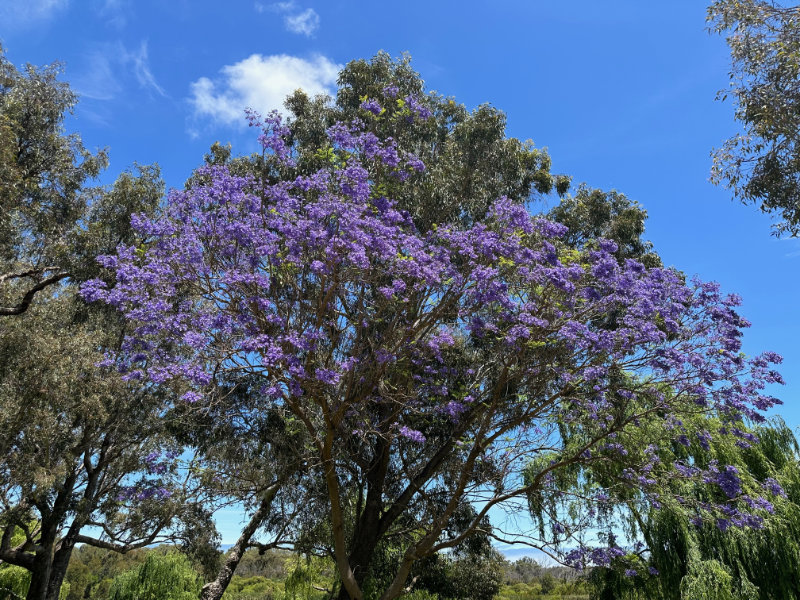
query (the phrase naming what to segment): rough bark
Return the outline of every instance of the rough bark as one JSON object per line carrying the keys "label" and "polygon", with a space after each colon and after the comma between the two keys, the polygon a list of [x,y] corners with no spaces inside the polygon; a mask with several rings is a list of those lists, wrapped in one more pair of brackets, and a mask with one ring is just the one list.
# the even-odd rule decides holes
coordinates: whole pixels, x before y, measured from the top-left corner
{"label": "rough bark", "polygon": [[[390,457],[388,444],[384,438],[379,437],[374,448],[374,459],[367,473],[367,494],[364,504],[363,510],[359,516],[354,533],[351,552],[347,558],[357,584],[362,589],[370,568],[371,562],[381,536],[379,525],[383,503],[383,493]],[[345,586],[341,586],[336,600],[350,600],[350,595]]]}
{"label": "rough bark", "polygon": [[344,515],[340,499],[340,490],[338,478],[335,468],[335,463],[332,457],[331,447],[333,442],[333,434],[330,430],[327,435],[322,455],[324,462],[324,470],[330,503],[331,522],[334,546],[334,555],[338,572],[342,581],[342,587],[352,600],[362,600],[363,594],[361,587],[355,577],[348,560],[347,549],[344,527]]}
{"label": "rough bark", "polygon": [[55,553],[52,563],[46,595],[46,600],[59,600],[59,596],[69,563],[71,555],[75,545],[74,541],[64,541]]}
{"label": "rough bark", "polygon": [[34,555],[30,571],[31,573],[31,582],[26,596],[26,600],[47,600],[48,589],[53,565],[55,540],[55,530],[51,531],[43,531],[41,540]]}

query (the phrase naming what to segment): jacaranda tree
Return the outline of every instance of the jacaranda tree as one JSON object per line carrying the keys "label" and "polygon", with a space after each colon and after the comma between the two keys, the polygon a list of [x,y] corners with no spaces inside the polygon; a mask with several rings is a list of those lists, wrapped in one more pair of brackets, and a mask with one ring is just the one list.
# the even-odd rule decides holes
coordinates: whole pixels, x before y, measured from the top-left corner
{"label": "jacaranda tree", "polygon": [[[83,286],[84,297],[114,305],[134,322],[117,360],[130,376],[161,385],[191,385],[181,401],[201,406],[217,382],[238,373],[259,380],[255,410],[284,409],[307,438],[307,485],[320,485],[342,596],[361,600],[373,552],[386,537],[403,548],[393,577],[380,596],[387,600],[402,594],[415,561],[461,543],[483,525],[490,509],[541,492],[558,496],[558,475],[583,464],[609,464],[607,485],[626,485],[654,503],[673,478],[713,481],[725,493],[718,501],[697,503],[699,513],[744,527],[760,525],[763,506],[742,501],[737,474],[723,465],[664,464],[647,442],[654,429],[680,436],[682,415],[710,411],[724,420],[756,419],[778,401],[762,392],[766,384],[780,379],[770,365],[780,359],[774,353],[747,359],[741,353],[741,330],[749,324],[734,311],[739,298],[721,295],[716,284],[686,282],[678,272],[616,257],[617,244],[604,239],[576,250],[562,241],[567,227],[530,215],[521,204],[499,197],[482,218],[460,223],[434,223],[423,233],[377,182],[389,177],[400,187],[426,168],[419,158],[353,121],[328,127],[323,166],[310,174],[259,180],[218,165],[202,168],[187,189],[170,193],[163,218],[134,217],[133,225],[145,241],[99,259],[117,274],[114,286],[95,279]],[[602,563],[624,551],[612,539],[596,548],[558,514],[550,514],[555,539],[531,531],[525,542],[542,548],[577,547],[568,558],[575,563]],[[261,121],[264,152],[288,171],[296,157],[279,116]],[[410,102],[404,120],[409,126],[430,116]],[[361,111],[380,118],[383,108],[377,98],[364,98]],[[469,503],[475,507],[469,523],[450,526]],[[547,457],[525,478],[522,470],[536,457]]]}
{"label": "jacaranda tree", "polygon": [[[412,152],[426,167],[401,181],[388,169],[372,171],[372,188],[395,201],[397,210],[407,210],[420,234],[428,231],[434,223],[470,224],[482,218],[493,201],[503,195],[515,203],[534,202],[553,189],[564,195],[570,178],[552,175],[547,151],[507,135],[505,114],[487,104],[470,111],[454,100],[426,90],[423,79],[411,67],[408,55],[396,60],[381,52],[369,60],[353,60],[340,71],[335,97],[309,97],[299,90],[286,100],[288,139],[294,159],[290,166],[267,153],[233,157],[230,148],[215,143],[205,161],[207,165],[224,165],[235,175],[253,175],[257,185],[270,185],[276,181],[313,173],[329,165],[333,150],[326,131],[336,123],[360,118],[363,129],[382,139],[391,137],[399,153]],[[258,378],[244,378],[239,374],[231,374],[215,391],[225,402],[207,401],[201,406],[183,406],[177,420],[206,467],[206,484],[229,499],[243,501],[248,517],[234,545],[227,551],[217,576],[204,588],[204,599],[220,598],[247,546],[263,550],[290,536],[297,547],[324,554],[331,553],[322,480],[298,494],[298,487],[284,484],[303,460],[303,433],[286,420],[285,408],[276,405],[269,411],[252,409],[261,402],[253,392],[259,388]],[[627,255],[632,242],[635,246],[643,226],[644,211],[620,211],[617,205],[607,211],[593,209],[582,229],[607,231]],[[370,458],[363,454],[354,463],[350,488],[354,490],[365,488]],[[371,544],[353,543],[353,552],[373,553]],[[195,172],[188,185],[200,182],[204,176]],[[387,450],[368,447],[369,452],[379,456]],[[312,511],[309,496],[320,495]],[[349,560],[359,563],[364,559],[354,555]]]}

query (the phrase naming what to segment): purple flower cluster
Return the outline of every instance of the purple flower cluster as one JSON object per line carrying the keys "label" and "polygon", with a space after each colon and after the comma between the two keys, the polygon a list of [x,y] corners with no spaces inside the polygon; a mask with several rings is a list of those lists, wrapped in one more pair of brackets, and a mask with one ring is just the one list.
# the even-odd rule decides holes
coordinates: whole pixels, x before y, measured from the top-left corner
{"label": "purple flower cluster", "polygon": [[137,486],[123,487],[117,498],[120,501],[127,501],[134,500],[138,502],[153,500],[164,500],[170,498],[172,494],[169,489],[155,485],[150,486]]}
{"label": "purple flower cluster", "polygon": [[426,441],[426,437],[419,431],[410,428],[406,426],[401,426],[399,429],[399,434],[403,437],[417,443],[423,443]]}

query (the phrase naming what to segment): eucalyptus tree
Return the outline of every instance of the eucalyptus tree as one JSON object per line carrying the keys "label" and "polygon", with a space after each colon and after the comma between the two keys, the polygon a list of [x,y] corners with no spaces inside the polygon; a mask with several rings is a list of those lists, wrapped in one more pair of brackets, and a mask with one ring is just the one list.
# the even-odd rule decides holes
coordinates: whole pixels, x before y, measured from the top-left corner
{"label": "eucalyptus tree", "polygon": [[380,139],[391,139],[397,147],[412,154],[425,165],[425,169],[413,175],[409,182],[399,181],[387,170],[377,174],[376,189],[397,202],[398,209],[407,210],[419,229],[426,232],[433,224],[456,223],[468,224],[482,218],[495,199],[504,196],[520,203],[536,200],[554,190],[563,195],[569,189],[570,177],[551,173],[551,159],[545,149],[535,147],[531,140],[521,141],[506,134],[506,114],[489,104],[484,104],[471,111],[454,99],[426,89],[425,82],[412,67],[409,55],[395,60],[382,51],[369,60],[356,60],[348,63],[339,75],[337,92],[333,102],[325,97],[310,98],[299,90],[284,103],[289,113],[290,142],[297,148],[298,167],[309,173],[323,167],[333,148],[325,131],[338,122],[360,121],[364,129],[373,133]]}
{"label": "eucalyptus tree", "polygon": [[113,250],[119,243],[137,243],[130,219],[132,213],[153,214],[163,197],[163,186],[157,166],[140,166],[121,175],[109,189],[88,186],[105,164],[105,153],[90,154],[77,135],[64,132],[64,119],[77,100],[68,85],[58,80],[59,66],[18,70],[0,53],[0,273],[0,537],[0,561],[26,569],[31,573],[28,599],[57,599],[72,550],[81,543],[122,551],[154,542],[161,533],[180,534],[175,515],[182,513],[188,529],[207,530],[208,519],[187,495],[186,478],[177,471],[173,446],[162,418],[174,390],[136,381],[110,361],[104,351],[119,350],[126,324],[110,311],[88,306],[75,293],[80,280],[104,275],[93,256]]}
{"label": "eucalyptus tree", "polygon": [[[0,453],[0,561],[30,570],[32,578],[27,598],[57,598],[72,552],[77,544],[87,544],[122,552],[152,543],[176,523],[176,514],[186,512],[185,477],[178,472],[175,457],[163,452],[174,447],[164,428],[164,392],[156,393],[110,369],[96,366],[106,358],[97,348],[117,348],[121,329],[109,327],[109,318],[87,313],[72,289],[61,290],[56,298],[42,291],[40,301],[21,316],[5,321],[0,340]],[[15,532],[25,535],[21,543],[12,543]]]}
{"label": "eucalyptus tree", "polygon": [[619,262],[629,259],[635,259],[650,267],[662,266],[661,259],[655,251],[652,243],[644,239],[647,212],[639,203],[616,191],[606,192],[581,184],[573,195],[567,195],[547,213],[547,217],[566,226],[567,231],[562,239],[568,245],[575,248],[584,248],[600,239],[613,240],[617,245],[615,256]]}
{"label": "eucalyptus tree", "polygon": [[800,231],[800,206],[797,201],[800,190],[800,153],[798,133],[800,126],[798,104],[800,100],[800,6],[765,0],[717,0],[708,7],[708,25],[712,32],[724,34],[731,52],[730,87],[718,93],[721,98],[732,97],[735,103],[735,117],[745,131],[730,138],[714,154],[712,180],[726,185],[742,202],[755,204],[764,212],[776,215],[778,220],[774,227],[776,235],[786,234],[797,236]]}
{"label": "eucalyptus tree", "polygon": [[0,317],[20,314],[27,310],[39,292],[58,284],[69,276],[74,266],[73,236],[80,232],[81,222],[96,191],[85,187],[108,164],[105,150],[93,154],[86,149],[77,134],[66,135],[63,130],[64,117],[76,104],[76,96],[66,83],[58,80],[60,69],[58,64],[40,68],[29,65],[21,72],[7,59],[0,45]]}

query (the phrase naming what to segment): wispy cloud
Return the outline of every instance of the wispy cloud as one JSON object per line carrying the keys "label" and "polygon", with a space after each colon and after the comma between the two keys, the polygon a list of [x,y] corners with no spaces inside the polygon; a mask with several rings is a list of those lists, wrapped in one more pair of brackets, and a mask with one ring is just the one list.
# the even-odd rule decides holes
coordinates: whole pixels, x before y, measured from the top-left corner
{"label": "wispy cloud", "polygon": [[319,15],[313,9],[309,8],[299,13],[285,16],[285,23],[288,30],[294,33],[302,34],[310,37],[319,27],[320,21]]}
{"label": "wispy cloud", "polygon": [[284,15],[284,24],[287,30],[293,33],[301,34],[310,37],[320,27],[320,18],[318,13],[314,9],[310,8],[303,9],[299,8],[294,0],[267,4],[256,1],[254,6],[256,11],[262,13],[269,11],[278,13]]}
{"label": "wispy cloud", "polygon": [[96,0],[101,3],[100,10],[100,15],[107,20],[108,24],[118,29],[124,28],[127,23],[127,16],[129,0]]}
{"label": "wispy cloud", "polygon": [[192,83],[190,100],[196,118],[208,118],[223,124],[244,123],[243,112],[245,108],[251,108],[263,114],[282,107],[285,97],[300,88],[310,95],[332,92],[341,66],[320,54],[308,60],[288,55],[263,56],[259,54],[254,54],[240,62],[223,67],[220,71],[221,76],[216,82],[204,76]]}
{"label": "wispy cloud", "polygon": [[[795,258],[800,256],[800,251],[799,242],[798,238],[790,237],[785,237],[781,238],[777,238],[777,242],[786,242],[784,249],[789,250],[783,254],[784,258]],[[785,248],[788,246],[793,249]]]}
{"label": "wispy cloud", "polygon": [[125,63],[131,64],[136,78],[141,87],[154,91],[160,95],[166,97],[167,95],[163,88],[158,84],[149,67],[148,52],[147,41],[142,41],[138,50],[125,54],[123,59]]}
{"label": "wispy cloud", "polygon": [[67,8],[69,0],[6,0],[0,3],[0,20],[4,25],[19,26],[24,26],[47,20],[53,17],[58,13]]}
{"label": "wispy cloud", "polygon": [[110,52],[100,50],[90,52],[85,58],[83,66],[77,74],[72,79],[71,85],[81,96],[98,100],[109,100],[118,94],[121,89],[121,85],[118,78],[118,66],[113,63]]}
{"label": "wispy cloud", "polygon": [[142,41],[137,49],[129,50],[120,42],[101,45],[87,55],[84,68],[74,79],[73,84],[76,90],[85,97],[100,100],[111,100],[125,88],[132,76],[140,88],[163,97],[167,96],[166,92],[157,82],[149,66],[147,41]]}

